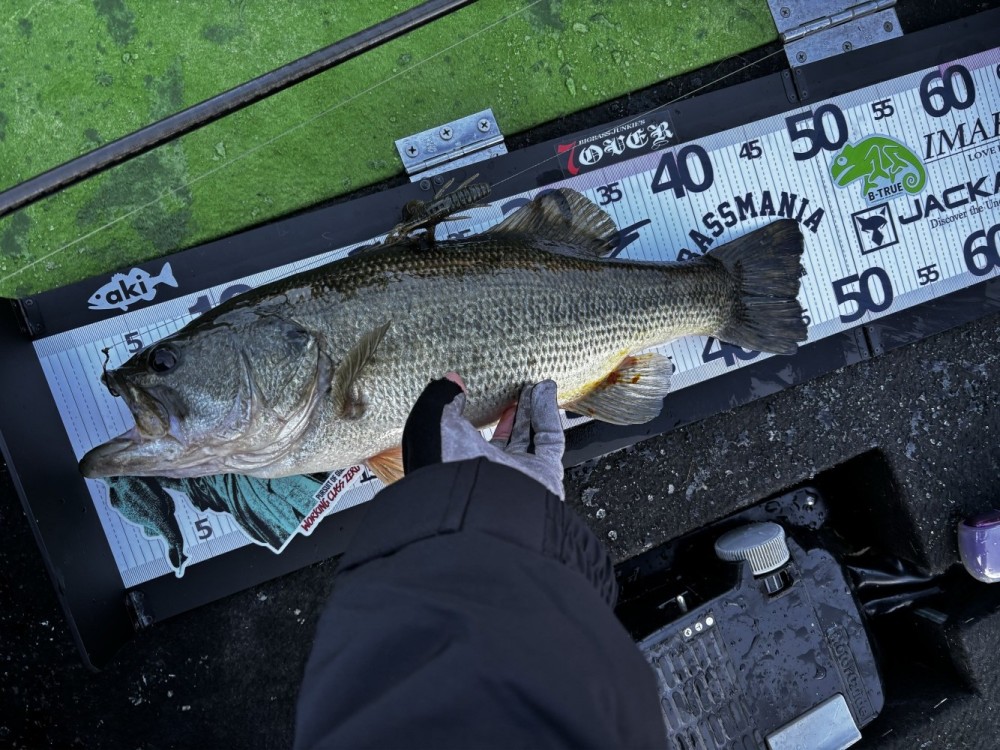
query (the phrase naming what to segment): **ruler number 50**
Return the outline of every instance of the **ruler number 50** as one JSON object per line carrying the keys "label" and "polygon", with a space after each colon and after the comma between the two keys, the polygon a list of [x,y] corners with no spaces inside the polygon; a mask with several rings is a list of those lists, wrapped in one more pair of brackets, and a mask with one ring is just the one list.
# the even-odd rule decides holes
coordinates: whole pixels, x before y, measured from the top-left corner
{"label": "ruler number 50", "polygon": [[[881,312],[889,308],[893,301],[893,291],[890,278],[884,269],[876,266],[863,271],[860,275],[856,274],[831,282],[837,302],[841,305],[851,302],[855,303],[857,307],[856,311],[848,314],[840,314],[841,323],[850,323],[858,320],[868,312]],[[882,302],[876,302],[874,298],[873,287],[877,287],[882,297]]]}
{"label": "ruler number 50", "polygon": [[[809,111],[786,117],[786,124],[791,142],[806,139],[809,145],[805,152],[792,151],[796,161],[808,160],[823,150],[831,151],[840,148],[848,139],[848,127],[842,110],[835,105],[828,103],[816,108],[816,111]],[[833,132],[829,129],[832,124]]]}

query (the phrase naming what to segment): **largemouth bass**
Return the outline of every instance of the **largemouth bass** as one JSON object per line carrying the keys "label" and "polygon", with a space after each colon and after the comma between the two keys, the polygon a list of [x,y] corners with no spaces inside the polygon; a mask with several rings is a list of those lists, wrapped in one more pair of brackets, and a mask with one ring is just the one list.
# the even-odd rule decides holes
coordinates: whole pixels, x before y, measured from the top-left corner
{"label": "largemouth bass", "polygon": [[540,196],[482,235],[425,245],[407,237],[249,291],[209,311],[179,331],[141,351],[101,378],[114,395],[124,398],[136,422],[134,429],[90,451],[80,462],[84,476],[135,475],[182,477],[235,473],[268,478],[333,470],[364,462],[386,482],[400,476],[399,444],[407,413],[427,382],[451,370],[461,373],[468,388],[466,414],[477,427],[493,424],[525,384],[553,378],[561,406],[615,424],[642,423],[659,414],[673,368],[666,356],[643,351],[684,335],[701,334],[760,351],[791,355],[806,335],[798,294],[803,243],[798,225],[789,219],[776,222],[687,262],[657,263],[604,259],[616,245],[618,232],[611,217],[576,191],[561,189]]}

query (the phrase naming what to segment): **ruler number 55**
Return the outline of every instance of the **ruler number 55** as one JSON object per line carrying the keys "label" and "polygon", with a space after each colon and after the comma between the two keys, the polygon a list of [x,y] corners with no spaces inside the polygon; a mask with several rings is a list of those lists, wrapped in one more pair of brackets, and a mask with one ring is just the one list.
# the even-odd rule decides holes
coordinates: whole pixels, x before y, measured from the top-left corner
{"label": "ruler number 55", "polygon": [[887,98],[879,101],[871,102],[871,108],[874,120],[878,121],[886,118],[891,117],[896,113],[891,99]]}
{"label": "ruler number 55", "polygon": [[845,117],[841,109],[835,105],[829,103],[817,107],[815,111],[809,111],[786,117],[786,124],[791,141],[807,140],[809,146],[804,152],[793,151],[795,161],[809,160],[823,150],[831,151],[840,148],[848,139],[848,129]]}

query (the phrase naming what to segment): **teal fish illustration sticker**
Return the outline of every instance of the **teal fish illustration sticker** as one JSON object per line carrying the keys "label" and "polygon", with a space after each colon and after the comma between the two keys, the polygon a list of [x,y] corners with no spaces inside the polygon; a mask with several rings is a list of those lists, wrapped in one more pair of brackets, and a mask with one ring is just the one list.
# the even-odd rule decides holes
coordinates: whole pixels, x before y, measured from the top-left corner
{"label": "teal fish illustration sticker", "polygon": [[913,151],[899,141],[885,136],[874,135],[865,138],[854,144],[848,143],[833,159],[830,165],[830,174],[836,185],[842,188],[858,180],[862,180],[862,196],[869,204],[888,199],[899,197],[904,193],[918,194],[926,184],[926,174],[923,164]]}

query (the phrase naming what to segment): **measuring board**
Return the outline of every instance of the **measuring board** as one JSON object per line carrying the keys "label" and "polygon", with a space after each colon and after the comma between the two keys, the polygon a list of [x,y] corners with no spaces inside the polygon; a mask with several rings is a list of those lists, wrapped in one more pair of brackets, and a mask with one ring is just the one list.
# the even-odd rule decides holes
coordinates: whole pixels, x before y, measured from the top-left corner
{"label": "measuring board", "polygon": [[[879,321],[945,304],[941,328],[993,308],[971,301],[998,297],[984,291],[1000,273],[1000,46],[1000,11],[992,12],[858,51],[837,60],[838,72],[820,77],[819,63],[670,106],[659,111],[463,168],[458,181],[475,171],[495,187],[491,205],[462,211],[466,217],[439,225],[439,238],[482,233],[544,190],[571,186],[609,212],[621,231],[613,257],[664,262],[691,258],[780,218],[797,220],[806,238],[801,300],[809,323],[809,339],[796,357],[775,357],[700,337],[687,337],[660,348],[675,364],[671,390],[660,418],[646,425],[613,427],[566,414],[568,465],[877,353],[871,342]],[[137,624],[144,625],[341,551],[380,482],[362,467],[337,467],[331,475],[262,480],[232,475],[185,480],[134,478],[83,480],[76,467],[84,452],[132,427],[130,412],[99,383],[107,348],[110,368],[239,292],[345,257],[358,246],[383,238],[407,201],[427,197],[434,186],[414,184],[304,214],[133,268],[18,301],[0,331],[3,393],[19,394],[0,415],[4,452],[84,657],[92,665],[105,661]]]}

